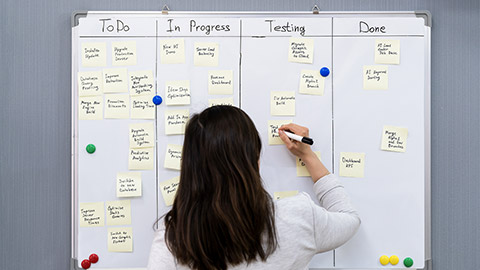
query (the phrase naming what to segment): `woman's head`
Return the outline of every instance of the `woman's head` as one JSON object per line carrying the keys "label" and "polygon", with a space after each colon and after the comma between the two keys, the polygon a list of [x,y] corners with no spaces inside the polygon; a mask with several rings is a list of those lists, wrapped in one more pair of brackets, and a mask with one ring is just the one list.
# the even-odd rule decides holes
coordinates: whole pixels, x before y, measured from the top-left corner
{"label": "woman's head", "polygon": [[195,269],[226,269],[228,265],[233,265],[258,259],[265,260],[276,248],[276,237],[274,221],[274,210],[272,200],[263,187],[259,172],[259,160],[261,149],[261,140],[253,123],[246,113],[234,106],[214,106],[192,117],[186,127],[182,156],[180,182],[172,209],[165,217],[167,245],[179,262]]}

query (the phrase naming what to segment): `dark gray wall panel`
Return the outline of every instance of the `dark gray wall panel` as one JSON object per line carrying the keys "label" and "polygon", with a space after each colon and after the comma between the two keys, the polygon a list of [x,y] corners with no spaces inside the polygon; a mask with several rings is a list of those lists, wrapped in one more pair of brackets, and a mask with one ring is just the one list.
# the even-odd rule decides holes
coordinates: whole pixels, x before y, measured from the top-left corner
{"label": "dark gray wall panel", "polygon": [[[17,0],[0,0],[0,234],[0,269],[68,269],[70,253],[70,87],[70,14],[76,10],[160,10],[164,2],[148,0],[139,1],[123,0],[86,0],[82,1],[48,0],[39,1]],[[167,2],[172,10],[205,11],[209,10],[242,11],[307,11],[316,3],[324,10],[332,11],[387,10],[430,10],[433,15],[432,44],[432,254],[434,270],[475,269],[480,248],[480,213],[479,209],[480,201],[480,145],[479,141],[480,127],[480,49],[480,2],[476,0],[451,1],[447,0],[331,0],[327,1],[281,0],[244,0],[240,1],[214,0],[200,1],[196,0]]]}

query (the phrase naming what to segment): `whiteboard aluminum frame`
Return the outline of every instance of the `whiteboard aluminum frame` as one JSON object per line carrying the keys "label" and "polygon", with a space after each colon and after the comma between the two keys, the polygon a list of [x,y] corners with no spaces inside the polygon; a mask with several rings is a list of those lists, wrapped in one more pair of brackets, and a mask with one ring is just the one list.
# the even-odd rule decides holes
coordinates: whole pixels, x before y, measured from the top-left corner
{"label": "whiteboard aluminum frame", "polygon": [[310,17],[348,17],[356,15],[360,15],[368,17],[392,16],[399,17],[409,16],[416,17],[422,17],[425,22],[425,33],[424,37],[425,41],[425,101],[424,105],[425,111],[425,265],[424,270],[433,270],[431,252],[431,38],[432,16],[430,12],[426,10],[418,11],[347,11],[343,12],[337,11],[319,11],[314,8],[310,12],[302,11],[284,12],[274,11],[172,11],[168,10],[160,11],[79,11],[73,12],[71,17],[72,37],[71,43],[72,53],[71,79],[72,91],[72,116],[71,137],[72,141],[71,150],[71,175],[72,179],[71,194],[71,205],[72,209],[71,218],[71,269],[76,270],[82,270],[78,268],[77,243],[78,224],[77,220],[78,206],[78,196],[77,192],[78,182],[78,162],[77,158],[78,154],[78,120],[77,113],[78,99],[77,94],[78,90],[75,81],[76,69],[78,62],[76,37],[80,18],[86,17],[90,14],[95,15],[136,15],[156,17],[171,15],[182,17],[189,17],[194,16],[198,17],[219,16],[244,17],[279,16],[286,17],[297,17],[301,16]]}

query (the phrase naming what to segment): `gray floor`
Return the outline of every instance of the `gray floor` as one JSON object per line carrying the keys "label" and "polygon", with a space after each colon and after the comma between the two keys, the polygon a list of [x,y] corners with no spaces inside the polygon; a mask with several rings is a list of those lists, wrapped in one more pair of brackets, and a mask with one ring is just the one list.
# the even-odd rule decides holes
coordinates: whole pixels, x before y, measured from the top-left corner
{"label": "gray floor", "polygon": [[[0,0],[0,7],[0,246],[0,269],[68,269],[70,261],[70,110],[70,14],[76,10],[160,10],[164,2],[149,0],[138,1],[124,0],[45,0],[41,1],[17,0]],[[170,9],[198,11],[214,10],[279,11],[309,11],[315,2],[324,10],[332,11],[363,10],[430,10],[433,15],[432,44],[432,249],[434,270],[476,269],[480,246],[479,241],[480,207],[480,144],[478,139],[480,132],[480,67],[480,0],[453,1],[391,0],[332,0],[326,1],[284,0],[200,1],[169,1]]]}

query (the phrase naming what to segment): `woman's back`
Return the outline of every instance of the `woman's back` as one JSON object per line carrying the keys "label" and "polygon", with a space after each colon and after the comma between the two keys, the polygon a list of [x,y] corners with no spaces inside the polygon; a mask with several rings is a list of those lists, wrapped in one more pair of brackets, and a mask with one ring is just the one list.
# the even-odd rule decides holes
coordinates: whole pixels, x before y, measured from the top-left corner
{"label": "woman's back", "polygon": [[[317,181],[314,185],[314,191],[322,206],[317,206],[305,192],[296,196],[275,201],[275,223],[277,232],[278,248],[264,261],[258,260],[249,264],[244,263],[228,268],[232,270],[249,269],[305,269],[315,254],[331,250],[340,246],[353,236],[360,224],[360,220],[355,210],[351,205],[343,187],[339,183],[334,175],[327,175]],[[168,249],[164,237],[165,231],[162,219],[159,223],[161,227],[156,233],[150,256],[148,270],[158,269],[191,269],[184,265],[177,264],[175,259]]]}

